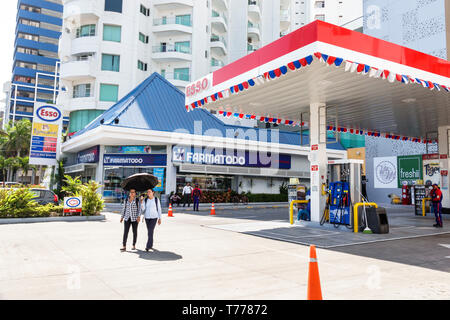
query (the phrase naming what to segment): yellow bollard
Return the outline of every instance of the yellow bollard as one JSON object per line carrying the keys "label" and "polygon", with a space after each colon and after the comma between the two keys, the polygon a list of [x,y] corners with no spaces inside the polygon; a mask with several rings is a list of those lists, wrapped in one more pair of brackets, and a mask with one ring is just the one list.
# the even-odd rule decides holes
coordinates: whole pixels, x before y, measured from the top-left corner
{"label": "yellow bollard", "polygon": [[358,233],[358,208],[361,206],[365,206],[378,208],[378,205],[375,203],[356,203],[354,206],[354,213],[353,211],[354,217],[354,233]]}
{"label": "yellow bollard", "polygon": [[423,198],[422,201],[422,215],[425,216],[426,216],[425,209],[426,205],[426,201],[430,201],[433,199],[429,198]]}

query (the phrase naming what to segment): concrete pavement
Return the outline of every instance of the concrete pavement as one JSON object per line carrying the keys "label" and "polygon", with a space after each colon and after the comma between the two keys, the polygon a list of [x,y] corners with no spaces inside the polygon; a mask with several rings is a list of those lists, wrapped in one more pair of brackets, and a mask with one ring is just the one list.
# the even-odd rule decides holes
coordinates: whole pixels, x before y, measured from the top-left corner
{"label": "concrete pavement", "polygon": [[[174,218],[163,217],[163,224],[156,229],[155,247],[158,251],[148,253],[143,251],[146,239],[144,223],[139,225],[138,252],[120,252],[122,228],[117,214],[105,213],[107,220],[100,222],[62,222],[8,225],[0,225],[0,299],[295,299],[306,299],[306,293],[309,251],[307,246],[267,239],[244,234],[203,227],[208,224],[241,223],[246,220],[220,216],[215,217],[176,213]],[[448,299],[450,290],[450,273],[333,250],[317,249],[324,299]]]}

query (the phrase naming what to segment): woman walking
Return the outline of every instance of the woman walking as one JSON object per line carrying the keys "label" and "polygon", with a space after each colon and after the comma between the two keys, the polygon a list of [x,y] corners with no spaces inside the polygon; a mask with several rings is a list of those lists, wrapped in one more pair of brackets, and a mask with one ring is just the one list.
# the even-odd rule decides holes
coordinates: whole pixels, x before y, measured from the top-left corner
{"label": "woman walking", "polygon": [[156,224],[161,225],[161,204],[159,199],[155,195],[153,189],[149,189],[147,192],[147,198],[141,200],[141,213],[144,217],[143,222],[145,221],[147,226],[148,234],[148,239],[145,250],[148,251],[153,248],[153,241],[154,231]]}
{"label": "woman walking", "polygon": [[136,250],[137,232],[138,224],[140,220],[140,206],[139,201],[136,196],[136,189],[130,189],[129,197],[125,201],[124,206],[121,217],[120,222],[124,222],[123,247],[119,250],[123,251],[121,252],[126,251],[126,244],[130,227],[132,225],[133,239],[133,243],[132,250]]}

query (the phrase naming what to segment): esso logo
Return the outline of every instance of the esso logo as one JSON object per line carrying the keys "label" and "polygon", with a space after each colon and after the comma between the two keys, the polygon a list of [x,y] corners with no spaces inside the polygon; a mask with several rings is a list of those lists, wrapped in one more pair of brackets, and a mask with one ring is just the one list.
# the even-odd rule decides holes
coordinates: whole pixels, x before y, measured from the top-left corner
{"label": "esso logo", "polygon": [[80,206],[81,202],[80,199],[76,198],[71,198],[67,200],[66,203],[68,207],[73,208]]}
{"label": "esso logo", "polygon": [[209,78],[205,78],[201,80],[200,80],[193,84],[187,87],[186,88],[186,96],[188,97],[193,96],[209,88],[210,83],[208,79]]}
{"label": "esso logo", "polygon": [[39,118],[44,121],[49,122],[54,122],[60,119],[61,117],[61,112],[56,108],[52,106],[43,106],[38,109],[36,113],[38,117]]}

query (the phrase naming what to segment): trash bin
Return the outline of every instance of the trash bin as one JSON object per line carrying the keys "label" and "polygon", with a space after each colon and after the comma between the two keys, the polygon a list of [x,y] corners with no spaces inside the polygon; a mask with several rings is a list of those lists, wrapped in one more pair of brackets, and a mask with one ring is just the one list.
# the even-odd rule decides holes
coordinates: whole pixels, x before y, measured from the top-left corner
{"label": "trash bin", "polygon": [[389,233],[389,227],[388,218],[387,216],[386,209],[381,207],[377,208],[371,207],[366,209],[368,226],[374,234],[385,234]]}

